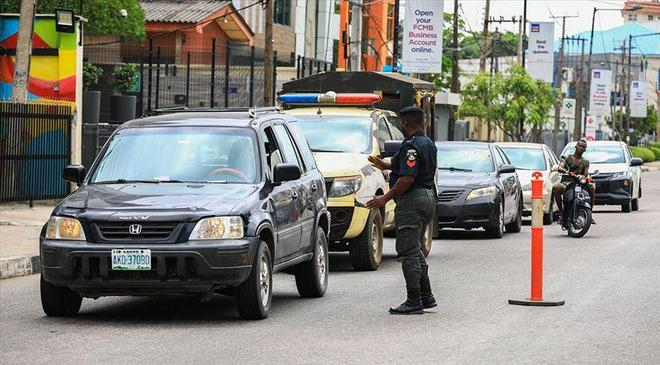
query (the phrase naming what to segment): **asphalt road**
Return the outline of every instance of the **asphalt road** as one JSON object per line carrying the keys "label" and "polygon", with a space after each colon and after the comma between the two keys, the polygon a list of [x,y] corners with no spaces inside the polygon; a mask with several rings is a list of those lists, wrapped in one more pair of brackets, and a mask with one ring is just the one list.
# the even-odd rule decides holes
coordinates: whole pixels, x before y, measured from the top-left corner
{"label": "asphalt road", "polygon": [[660,364],[660,171],[643,174],[644,190],[640,211],[626,214],[613,207],[597,207],[595,217],[599,223],[582,239],[571,239],[555,225],[545,230],[545,299],[565,299],[566,306],[548,308],[510,306],[506,300],[524,298],[529,295],[530,228],[527,223],[520,234],[509,234],[500,240],[486,239],[482,232],[444,232],[434,244],[430,259],[432,282],[440,305],[435,312],[417,316],[390,316],[387,308],[402,301],[405,294],[399,264],[394,260],[393,239],[387,239],[384,263],[377,272],[353,272],[345,254],[332,255],[329,293],[322,299],[299,299],[293,277],[283,274],[276,275],[274,301],[270,317],[263,321],[244,321],[239,318],[232,297],[217,296],[208,304],[185,299],[107,298],[84,300],[80,315],[74,318],[48,318],[41,311],[37,275],[0,281],[0,364],[80,363],[312,363],[541,363]]}

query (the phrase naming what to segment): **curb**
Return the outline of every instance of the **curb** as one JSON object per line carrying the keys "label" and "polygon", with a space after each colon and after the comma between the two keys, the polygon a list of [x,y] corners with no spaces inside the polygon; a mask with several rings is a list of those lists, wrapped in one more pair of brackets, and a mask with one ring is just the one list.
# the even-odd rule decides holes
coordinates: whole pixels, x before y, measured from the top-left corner
{"label": "curb", "polygon": [[23,256],[1,257],[0,260],[0,279],[4,279],[22,276],[35,274],[40,272],[40,256],[36,255],[37,256]]}

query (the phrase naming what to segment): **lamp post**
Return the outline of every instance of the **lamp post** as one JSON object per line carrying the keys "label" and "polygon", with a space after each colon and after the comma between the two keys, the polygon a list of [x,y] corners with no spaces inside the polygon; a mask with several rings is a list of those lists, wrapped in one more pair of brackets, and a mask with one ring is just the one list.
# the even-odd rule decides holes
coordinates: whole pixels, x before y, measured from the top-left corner
{"label": "lamp post", "polygon": [[[587,74],[589,82],[589,91],[591,87],[591,74],[592,72],[591,65],[593,49],[593,41],[594,35],[595,17],[597,11],[619,11],[624,10],[619,8],[598,8],[594,7],[592,15],[591,27],[589,43],[589,53],[587,63]],[[584,135],[586,127],[587,113],[584,112],[582,133]],[[628,10],[632,11],[636,11],[642,9],[642,6],[638,5],[634,5]],[[577,138],[578,136],[574,136]]]}

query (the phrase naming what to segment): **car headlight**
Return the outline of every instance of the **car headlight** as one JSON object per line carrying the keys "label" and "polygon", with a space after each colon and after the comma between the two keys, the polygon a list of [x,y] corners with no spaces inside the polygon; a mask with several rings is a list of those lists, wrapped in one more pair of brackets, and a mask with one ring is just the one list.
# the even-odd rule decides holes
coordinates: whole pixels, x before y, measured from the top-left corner
{"label": "car headlight", "polygon": [[361,185],[361,176],[353,176],[346,178],[339,178],[335,179],[329,193],[328,192],[328,197],[341,197],[356,193],[360,189]]}
{"label": "car headlight", "polygon": [[244,226],[242,218],[238,216],[232,216],[230,217],[214,217],[201,219],[194,228],[190,236],[189,240],[206,240],[229,239],[239,239],[244,237]]}
{"label": "car headlight", "polygon": [[47,223],[46,237],[47,239],[70,240],[76,240],[85,241],[86,239],[81,223],[75,218],[52,216]]}
{"label": "car headlight", "polygon": [[476,198],[485,197],[495,196],[497,193],[497,189],[494,185],[489,187],[476,189],[471,191],[467,197],[467,200],[476,199]]}
{"label": "car headlight", "polygon": [[626,170],[626,171],[617,172],[613,173],[612,177],[615,178],[631,178],[633,175],[634,174],[630,171]]}

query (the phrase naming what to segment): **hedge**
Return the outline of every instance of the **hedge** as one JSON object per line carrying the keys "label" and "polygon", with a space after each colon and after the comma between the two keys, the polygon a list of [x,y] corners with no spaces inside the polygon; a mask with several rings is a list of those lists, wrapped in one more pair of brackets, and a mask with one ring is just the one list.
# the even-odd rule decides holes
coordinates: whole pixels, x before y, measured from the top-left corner
{"label": "hedge", "polygon": [[645,162],[650,162],[655,161],[656,158],[654,153],[649,149],[644,147],[632,146],[630,147],[633,157],[637,157],[642,159]]}
{"label": "hedge", "polygon": [[652,142],[654,143],[650,143],[650,147],[652,147],[660,149],[660,142]]}
{"label": "hedge", "polygon": [[660,161],[660,148],[654,147],[649,147],[649,148],[655,155],[655,159],[656,161]]}

